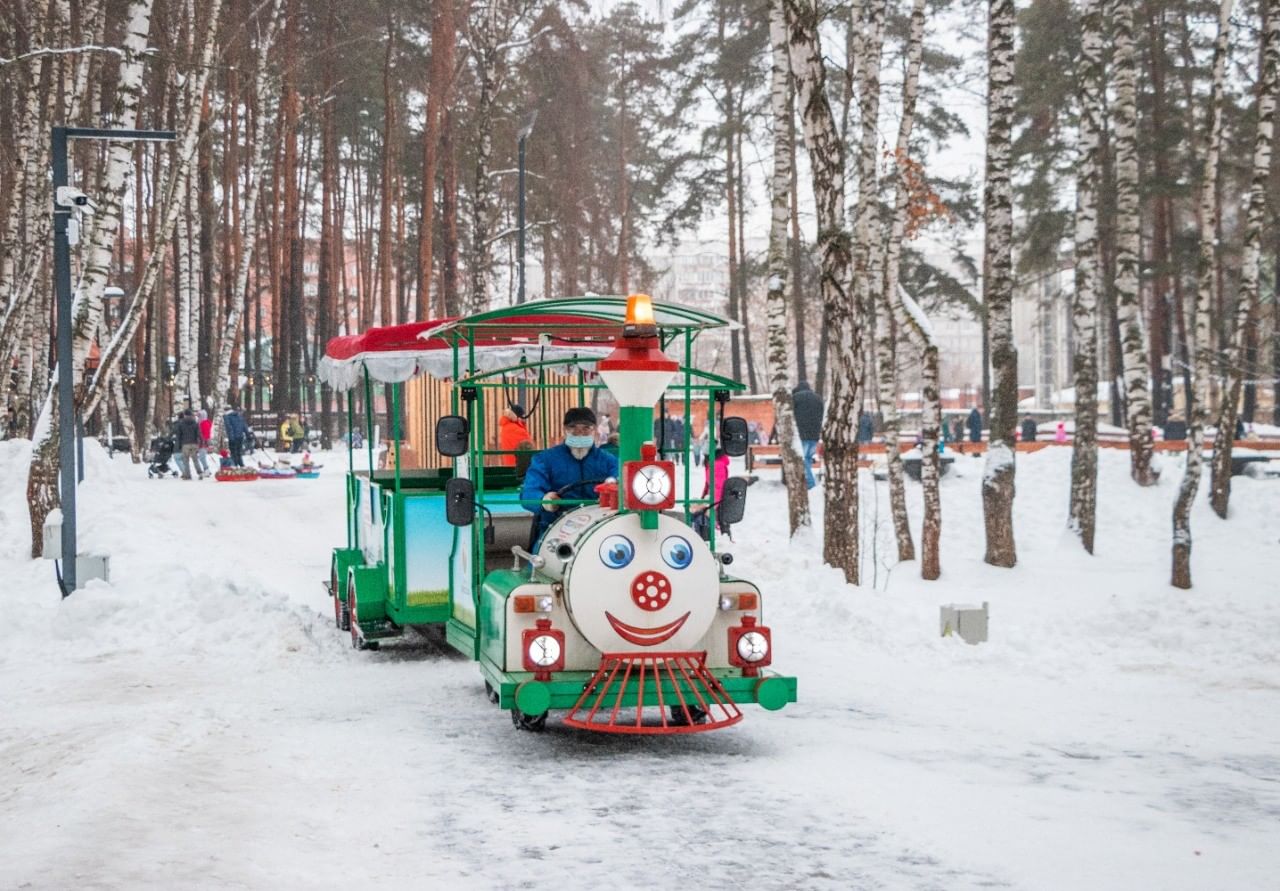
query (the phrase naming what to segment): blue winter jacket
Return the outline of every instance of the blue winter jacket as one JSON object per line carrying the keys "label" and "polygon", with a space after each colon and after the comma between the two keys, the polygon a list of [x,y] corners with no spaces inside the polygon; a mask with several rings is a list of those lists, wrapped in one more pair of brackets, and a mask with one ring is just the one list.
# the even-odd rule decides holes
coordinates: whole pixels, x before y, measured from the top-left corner
{"label": "blue winter jacket", "polygon": [[[537,453],[533,458],[524,479],[521,498],[524,507],[538,517],[538,537],[560,513],[542,510],[541,501],[545,495],[581,481],[598,481],[618,476],[618,462],[616,457],[594,446],[580,461],[574,457],[568,446],[561,444]],[[594,497],[594,486],[579,486],[563,491],[562,497],[568,499],[589,499]]]}
{"label": "blue winter jacket", "polygon": [[228,441],[233,443],[242,441],[248,431],[246,423],[238,412],[232,411],[224,414],[224,430]]}

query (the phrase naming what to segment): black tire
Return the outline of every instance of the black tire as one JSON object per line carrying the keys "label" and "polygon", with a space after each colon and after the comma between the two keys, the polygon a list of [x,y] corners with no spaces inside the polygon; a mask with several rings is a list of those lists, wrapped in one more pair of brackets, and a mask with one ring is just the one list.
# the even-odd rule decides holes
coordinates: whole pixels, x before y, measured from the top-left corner
{"label": "black tire", "polygon": [[678,726],[701,725],[706,724],[709,719],[707,712],[700,708],[692,705],[688,706],[689,717],[686,718],[684,707],[672,705],[670,709],[672,724]]}
{"label": "black tire", "polygon": [[490,682],[486,680],[484,685],[487,699],[496,706],[500,701],[500,697],[497,691],[495,690]]}
{"label": "black tire", "polygon": [[536,716],[531,716],[522,712],[517,708],[512,708],[511,713],[513,725],[516,729],[531,732],[541,732],[545,730],[548,715],[548,711]]}

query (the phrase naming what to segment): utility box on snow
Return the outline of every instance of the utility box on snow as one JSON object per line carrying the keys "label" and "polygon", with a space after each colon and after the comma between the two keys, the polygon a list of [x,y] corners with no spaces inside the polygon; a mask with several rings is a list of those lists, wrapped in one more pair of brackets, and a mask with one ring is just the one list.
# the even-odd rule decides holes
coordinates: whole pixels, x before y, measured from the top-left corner
{"label": "utility box on snow", "polygon": [[109,556],[104,554],[82,554],[77,554],[76,563],[76,578],[77,588],[83,588],[90,580],[99,579],[109,583]]}
{"label": "utility box on snow", "polygon": [[62,555],[62,543],[61,539],[62,525],[62,513],[60,509],[54,509],[46,516],[43,527],[42,540],[42,558],[49,560],[60,560]]}
{"label": "utility box on snow", "polygon": [[957,635],[969,644],[974,645],[988,640],[989,603],[984,601],[981,606],[951,604],[941,606],[940,624],[942,637]]}

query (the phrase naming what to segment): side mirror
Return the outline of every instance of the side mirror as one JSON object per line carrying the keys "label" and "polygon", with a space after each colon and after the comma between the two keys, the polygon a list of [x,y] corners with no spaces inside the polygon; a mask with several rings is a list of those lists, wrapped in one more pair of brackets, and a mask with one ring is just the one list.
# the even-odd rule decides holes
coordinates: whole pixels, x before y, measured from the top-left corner
{"label": "side mirror", "polygon": [[747,454],[749,430],[746,420],[740,417],[724,417],[721,423],[720,436],[720,445],[724,450],[726,454],[732,457],[739,457]]}
{"label": "side mirror", "polygon": [[745,514],[745,505],[747,490],[749,483],[744,477],[731,477],[725,481],[722,491],[722,496],[717,508],[717,519],[726,525],[733,525],[741,522]]}
{"label": "side mirror", "polygon": [[444,415],[437,421],[435,431],[435,442],[437,451],[447,457],[456,457],[466,454],[468,449],[469,425],[467,418],[457,415]]}
{"label": "side mirror", "polygon": [[445,484],[445,506],[447,523],[458,528],[468,526],[473,522],[475,513],[475,490],[473,481],[465,478],[451,478]]}

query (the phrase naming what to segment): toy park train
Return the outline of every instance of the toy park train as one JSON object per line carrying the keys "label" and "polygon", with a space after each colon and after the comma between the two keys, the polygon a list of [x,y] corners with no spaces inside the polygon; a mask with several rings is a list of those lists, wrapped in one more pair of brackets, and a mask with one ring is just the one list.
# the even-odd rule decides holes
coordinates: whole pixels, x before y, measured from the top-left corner
{"label": "toy park train", "polygon": [[[347,547],[334,549],[328,585],[337,624],[360,650],[401,634],[407,626],[442,625],[449,644],[478,663],[489,696],[521,729],[542,730],[551,711],[561,711],[568,727],[616,733],[685,733],[720,728],[742,720],[740,705],[754,703],[772,711],[796,700],[796,679],[773,672],[771,631],[763,622],[761,591],[730,573],[731,555],[716,550],[716,528],[742,520],[747,482],[737,477],[725,481],[720,502],[690,496],[703,479],[692,480],[690,438],[686,433],[680,465],[659,454],[651,439],[655,407],[668,391],[681,395],[688,432],[691,396],[705,394],[712,453],[719,443],[731,455],[745,451],[746,422],[715,416],[739,383],[692,367],[692,344],[699,331],[731,324],[714,315],[636,295],[547,300],[443,322],[396,326],[331,340],[320,368],[321,378],[342,392],[363,384],[367,429],[373,429],[373,384],[391,384],[392,469],[357,472],[351,453],[347,479]],[[499,462],[509,453],[488,447],[486,400],[506,396],[513,377],[535,391],[545,446],[559,427],[547,417],[556,393],[585,405],[593,390],[607,388],[619,405],[619,477],[579,487],[540,538],[534,516],[520,498],[520,468]],[[436,419],[434,445],[445,466],[426,470],[401,468],[399,385],[422,374],[448,381],[450,411]],[[706,511],[705,540],[691,525],[698,511]],[[683,349],[683,363],[667,358],[672,347]],[[357,421],[347,399],[349,428]],[[375,465],[370,436],[368,466]]]}

